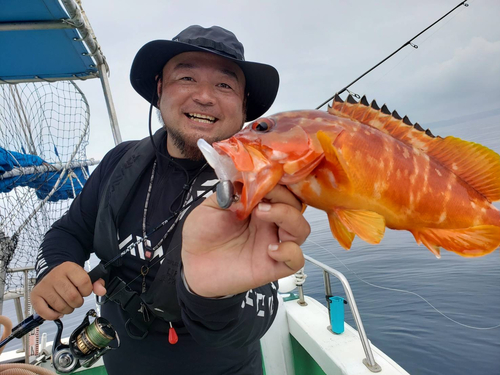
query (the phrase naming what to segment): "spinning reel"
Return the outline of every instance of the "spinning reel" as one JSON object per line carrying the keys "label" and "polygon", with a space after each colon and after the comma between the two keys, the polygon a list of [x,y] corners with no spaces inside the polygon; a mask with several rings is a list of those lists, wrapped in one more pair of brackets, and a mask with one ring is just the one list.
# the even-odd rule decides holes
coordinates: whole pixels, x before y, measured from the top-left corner
{"label": "spinning reel", "polygon": [[[58,372],[65,373],[69,373],[80,367],[90,367],[103,355],[108,351],[112,349],[117,349],[120,345],[119,336],[110,323],[105,319],[97,316],[95,311],[91,308],[87,313],[81,324],[71,335],[69,340],[69,344],[63,344],[61,341],[63,325],[59,319],[54,321],[58,328],[52,351],[52,359],[54,367]],[[107,344],[116,339],[117,343],[117,347],[111,347]],[[90,323],[89,316],[95,317],[94,321]]]}

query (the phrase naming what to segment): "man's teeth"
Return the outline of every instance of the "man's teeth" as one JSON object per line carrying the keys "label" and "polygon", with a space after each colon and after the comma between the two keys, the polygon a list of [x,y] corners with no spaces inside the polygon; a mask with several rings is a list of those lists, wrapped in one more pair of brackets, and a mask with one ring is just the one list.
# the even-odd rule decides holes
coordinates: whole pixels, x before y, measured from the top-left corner
{"label": "man's teeth", "polygon": [[210,116],[201,114],[193,113],[188,113],[188,117],[199,122],[208,123],[214,123],[216,119],[215,117]]}

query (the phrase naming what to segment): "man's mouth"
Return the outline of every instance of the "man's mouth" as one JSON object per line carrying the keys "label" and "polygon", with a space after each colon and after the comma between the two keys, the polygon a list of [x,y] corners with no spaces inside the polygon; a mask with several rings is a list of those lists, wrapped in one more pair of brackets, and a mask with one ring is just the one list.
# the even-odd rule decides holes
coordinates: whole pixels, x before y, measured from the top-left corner
{"label": "man's mouth", "polygon": [[190,119],[198,122],[205,123],[213,124],[214,123],[217,121],[217,118],[207,115],[195,113],[185,113],[186,116]]}

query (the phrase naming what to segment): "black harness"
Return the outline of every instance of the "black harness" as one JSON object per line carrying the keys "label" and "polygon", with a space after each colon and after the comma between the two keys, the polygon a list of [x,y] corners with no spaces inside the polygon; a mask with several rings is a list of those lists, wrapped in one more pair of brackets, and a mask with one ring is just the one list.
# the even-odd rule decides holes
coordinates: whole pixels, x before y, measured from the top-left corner
{"label": "black harness", "polygon": [[[180,268],[181,258],[182,228],[185,219],[190,212],[204,200],[197,199],[197,192],[208,189],[213,191],[214,187],[201,187],[200,183],[216,178],[215,173],[211,168],[206,168],[198,177],[195,184],[190,188],[188,199],[194,200],[185,212],[180,213],[181,218],[171,234],[172,238],[154,280],[146,293],[140,294],[130,289],[125,281],[117,277],[106,280],[107,298],[119,304],[129,318],[125,327],[131,337],[141,339],[145,337],[154,321],[160,319],[168,323],[181,321],[181,311],[177,301],[176,278]],[[96,221],[94,239],[94,251],[104,264],[121,253],[118,242],[118,228],[132,200],[135,196],[139,183],[145,172],[156,156],[151,140],[147,137],[128,150],[115,167],[107,183],[100,201]],[[155,144],[159,144],[165,137],[165,130],[161,129],[153,135]],[[120,267],[124,261],[120,258],[113,262],[113,267]]]}

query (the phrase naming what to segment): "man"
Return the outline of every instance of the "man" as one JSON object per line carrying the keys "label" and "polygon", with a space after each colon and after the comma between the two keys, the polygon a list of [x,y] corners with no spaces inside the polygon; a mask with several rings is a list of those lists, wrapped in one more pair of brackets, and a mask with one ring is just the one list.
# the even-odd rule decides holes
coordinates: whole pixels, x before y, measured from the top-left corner
{"label": "man", "polygon": [[[124,142],[109,152],[94,172],[66,215],[53,225],[42,243],[37,262],[38,282],[31,295],[32,304],[39,315],[46,319],[56,319],[82,305],[84,297],[92,293],[108,297],[101,311],[119,333],[121,347],[106,354],[104,360],[108,374],[262,374],[259,340],[273,322],[277,307],[275,280],[293,273],[303,266],[304,261],[300,247],[309,233],[309,227],[301,213],[301,204],[286,188],[279,186],[272,191],[246,221],[236,220],[233,212],[218,207],[215,193],[203,200],[202,194],[210,191],[216,181],[214,173],[206,164],[196,146],[196,140],[203,138],[210,143],[229,137],[240,129],[244,122],[260,117],[271,105],[277,92],[279,78],[275,69],[268,65],[244,61],[243,46],[230,31],[215,26],[207,29],[191,25],[171,41],[160,40],[148,43],[138,53],[131,68],[131,83],[138,93],[159,109],[164,128],[148,139],[137,142]],[[82,266],[93,250],[105,264],[128,246],[144,238],[125,255],[113,263],[108,279],[92,283]],[[158,230],[152,230],[169,217],[170,221]]]}

